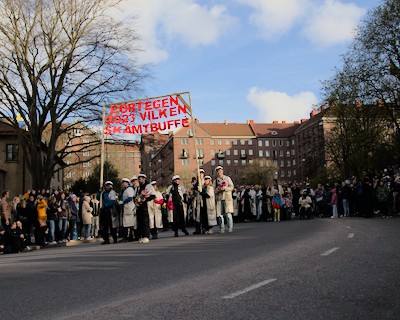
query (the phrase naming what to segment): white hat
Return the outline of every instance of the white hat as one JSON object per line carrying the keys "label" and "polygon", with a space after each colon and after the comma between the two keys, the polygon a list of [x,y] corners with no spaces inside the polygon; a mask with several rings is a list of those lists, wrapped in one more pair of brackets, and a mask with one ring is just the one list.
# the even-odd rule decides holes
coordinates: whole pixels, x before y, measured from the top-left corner
{"label": "white hat", "polygon": [[180,179],[180,176],[178,175],[174,175],[171,180],[173,181],[177,179]]}
{"label": "white hat", "polygon": [[131,179],[131,181],[137,180],[138,179],[136,175],[134,175]]}
{"label": "white hat", "polygon": [[113,185],[113,182],[109,181],[107,181],[106,180],[105,185]]}
{"label": "white hat", "polygon": [[142,178],[140,177],[147,179],[147,176],[144,174],[142,173],[138,175],[138,178]]}
{"label": "white hat", "polygon": [[151,184],[152,185],[156,185],[158,183],[155,181],[151,181],[150,185]]}
{"label": "white hat", "polygon": [[221,169],[223,169],[223,167],[221,166],[217,166],[215,169],[215,171],[217,171]]}
{"label": "white hat", "polygon": [[211,180],[212,179],[211,176],[208,175],[203,178],[205,179],[210,179]]}
{"label": "white hat", "polygon": [[129,183],[131,181],[127,178],[124,178],[120,181]]}
{"label": "white hat", "polygon": [[205,173],[204,169],[200,168],[202,169],[199,169],[200,174],[201,172],[204,173]]}

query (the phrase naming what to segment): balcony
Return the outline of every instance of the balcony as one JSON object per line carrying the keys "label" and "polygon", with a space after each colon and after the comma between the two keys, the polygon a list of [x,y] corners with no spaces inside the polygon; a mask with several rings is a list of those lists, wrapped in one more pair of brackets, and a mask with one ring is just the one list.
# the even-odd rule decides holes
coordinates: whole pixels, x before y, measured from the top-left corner
{"label": "balcony", "polygon": [[183,152],[177,157],[180,159],[188,159],[189,157],[189,156],[188,152]]}
{"label": "balcony", "polygon": [[218,152],[216,156],[217,156],[218,159],[224,159],[225,157],[225,153],[223,152]]}

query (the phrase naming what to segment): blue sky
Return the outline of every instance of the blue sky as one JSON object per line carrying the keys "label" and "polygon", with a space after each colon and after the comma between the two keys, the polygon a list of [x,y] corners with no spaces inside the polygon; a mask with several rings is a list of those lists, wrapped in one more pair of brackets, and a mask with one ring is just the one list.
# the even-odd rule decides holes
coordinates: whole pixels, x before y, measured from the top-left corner
{"label": "blue sky", "polygon": [[368,11],[380,4],[381,0],[126,0],[121,5],[119,15],[123,17],[134,16],[133,25],[141,39],[139,45],[142,50],[138,57],[140,62],[151,64],[152,79],[144,83],[145,95],[149,97],[178,92],[190,91],[194,115],[202,122],[244,122],[251,119],[257,122],[292,121],[308,118],[313,106],[321,103],[321,81],[328,79],[333,75],[335,67],[341,64],[340,55],[345,53],[348,44],[353,37],[355,28]]}

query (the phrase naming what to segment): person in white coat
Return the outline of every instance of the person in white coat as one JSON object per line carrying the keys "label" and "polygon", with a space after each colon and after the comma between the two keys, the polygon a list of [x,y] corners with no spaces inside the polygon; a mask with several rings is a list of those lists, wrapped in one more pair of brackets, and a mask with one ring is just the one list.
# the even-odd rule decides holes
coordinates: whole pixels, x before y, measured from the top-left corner
{"label": "person in white coat", "polygon": [[215,203],[215,197],[214,188],[212,185],[212,180],[211,176],[204,176],[204,183],[201,194],[201,201],[200,216],[201,224],[204,234],[213,234],[212,228],[217,225],[217,221]]}
{"label": "person in white coat", "polygon": [[121,207],[121,225],[123,228],[123,239],[119,242],[132,242],[133,240],[134,229],[135,221],[135,212],[136,208],[133,200],[134,198],[134,190],[130,183],[129,178],[123,178],[121,184],[122,189],[121,190],[121,194],[120,198],[119,203]]}
{"label": "person in white coat", "polygon": [[164,228],[163,227],[162,218],[161,205],[162,205],[164,201],[162,193],[158,190],[157,183],[156,181],[152,181],[150,184],[153,186],[154,190],[155,198],[151,201],[148,202],[149,220],[150,232],[153,240],[154,239],[158,239],[158,229]]}
{"label": "person in white coat", "polygon": [[93,209],[90,205],[91,199],[89,196],[85,196],[82,205],[82,220],[84,227],[84,240],[88,240],[92,239],[90,235],[91,234],[92,220],[93,215],[92,214]]}
{"label": "person in white coat", "polygon": [[224,174],[223,167],[218,165],[215,169],[217,176],[213,184],[215,192],[216,202],[216,211],[219,222],[220,228],[220,233],[225,233],[225,227],[224,218],[226,217],[228,225],[228,232],[233,232],[233,219],[232,215],[234,211],[232,192],[234,189],[234,185],[230,177]]}

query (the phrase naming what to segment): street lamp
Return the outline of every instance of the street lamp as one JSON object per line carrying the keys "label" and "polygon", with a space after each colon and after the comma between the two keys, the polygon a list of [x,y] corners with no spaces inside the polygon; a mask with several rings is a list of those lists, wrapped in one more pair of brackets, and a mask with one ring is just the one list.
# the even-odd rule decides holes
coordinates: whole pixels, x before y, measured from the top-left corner
{"label": "street lamp", "polygon": [[305,158],[302,158],[301,165],[301,181],[303,185],[304,182],[304,168]]}

